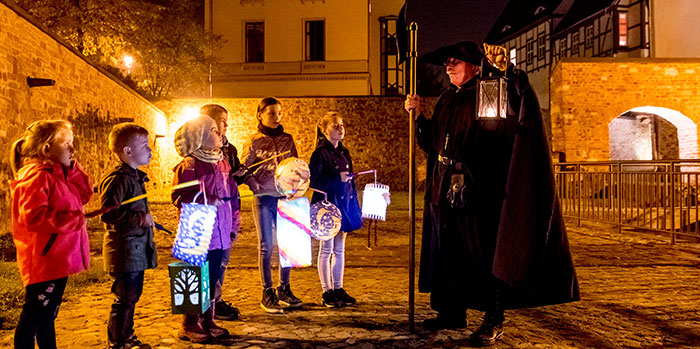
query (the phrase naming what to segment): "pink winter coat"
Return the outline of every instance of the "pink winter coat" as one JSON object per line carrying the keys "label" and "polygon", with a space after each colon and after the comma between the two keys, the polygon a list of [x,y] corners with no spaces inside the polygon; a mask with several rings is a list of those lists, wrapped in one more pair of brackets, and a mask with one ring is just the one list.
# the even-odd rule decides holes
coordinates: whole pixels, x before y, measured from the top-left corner
{"label": "pink winter coat", "polygon": [[65,168],[60,164],[47,161],[42,162],[36,161],[29,163],[21,168],[16,179],[9,182],[12,193],[12,217],[13,235],[17,250],[17,263],[24,286],[60,278],[89,269],[89,243],[83,209],[83,205],[87,203],[92,195],[92,188],[88,176],[76,161],[70,168]]}

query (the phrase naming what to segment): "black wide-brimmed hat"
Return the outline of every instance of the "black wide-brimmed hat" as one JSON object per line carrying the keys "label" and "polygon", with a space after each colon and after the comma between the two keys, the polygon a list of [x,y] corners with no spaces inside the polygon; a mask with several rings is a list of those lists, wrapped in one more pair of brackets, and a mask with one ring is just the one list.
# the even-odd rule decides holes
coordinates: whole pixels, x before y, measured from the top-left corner
{"label": "black wide-brimmed hat", "polygon": [[442,65],[446,62],[448,58],[453,58],[476,65],[481,65],[482,59],[484,55],[479,45],[471,41],[463,41],[458,43],[442,47],[434,51],[424,54],[421,58],[421,62],[437,65]]}

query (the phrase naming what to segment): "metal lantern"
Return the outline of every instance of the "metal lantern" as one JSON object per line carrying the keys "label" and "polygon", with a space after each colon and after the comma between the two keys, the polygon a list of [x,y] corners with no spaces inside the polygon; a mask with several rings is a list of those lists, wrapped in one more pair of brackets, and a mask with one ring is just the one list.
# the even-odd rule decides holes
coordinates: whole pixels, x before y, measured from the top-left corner
{"label": "metal lantern", "polygon": [[491,76],[487,77],[481,77],[477,83],[477,119],[505,119],[507,115],[508,98],[507,93],[507,82],[504,76]]}
{"label": "metal lantern", "polygon": [[198,266],[183,262],[178,262],[169,264],[169,270],[171,286],[172,314],[202,314],[210,307],[209,268],[208,260],[202,266]]}

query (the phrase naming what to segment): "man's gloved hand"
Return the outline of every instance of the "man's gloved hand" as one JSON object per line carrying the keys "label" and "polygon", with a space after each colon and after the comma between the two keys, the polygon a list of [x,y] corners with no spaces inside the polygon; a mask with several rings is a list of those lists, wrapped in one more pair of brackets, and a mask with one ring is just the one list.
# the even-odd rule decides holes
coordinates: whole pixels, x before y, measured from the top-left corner
{"label": "man's gloved hand", "polygon": [[502,71],[504,71],[508,68],[507,52],[505,47],[497,45],[490,45],[483,43],[485,55],[490,64]]}

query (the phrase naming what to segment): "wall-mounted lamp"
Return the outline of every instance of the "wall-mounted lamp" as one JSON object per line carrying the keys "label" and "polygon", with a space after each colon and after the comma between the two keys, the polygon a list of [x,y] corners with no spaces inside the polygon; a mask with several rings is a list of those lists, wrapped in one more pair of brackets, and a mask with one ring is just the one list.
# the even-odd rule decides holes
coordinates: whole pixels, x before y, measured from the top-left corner
{"label": "wall-mounted lamp", "polygon": [[37,78],[32,78],[28,76],[27,77],[27,83],[30,88],[33,87],[50,86],[54,86],[55,84],[55,80],[51,79]]}

